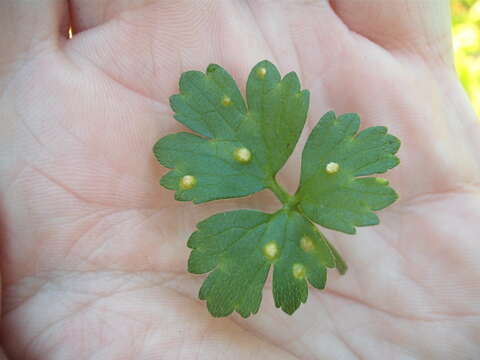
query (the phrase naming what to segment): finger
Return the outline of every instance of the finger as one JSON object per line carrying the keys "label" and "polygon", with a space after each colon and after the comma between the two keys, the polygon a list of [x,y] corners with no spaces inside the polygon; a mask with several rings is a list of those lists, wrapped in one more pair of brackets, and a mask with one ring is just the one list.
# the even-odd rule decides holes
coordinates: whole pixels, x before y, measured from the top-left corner
{"label": "finger", "polygon": [[59,39],[67,34],[69,25],[68,12],[68,4],[66,0],[44,0],[40,1],[24,0],[2,0],[0,3],[0,22],[2,30],[0,33],[0,75],[3,67],[9,65],[17,58],[24,55],[34,48],[38,48],[38,44],[42,43],[49,44],[58,44]]}
{"label": "finger", "polygon": [[365,37],[390,50],[413,51],[429,58],[438,58],[451,63],[450,13],[448,0],[330,0],[333,8],[349,29]]}

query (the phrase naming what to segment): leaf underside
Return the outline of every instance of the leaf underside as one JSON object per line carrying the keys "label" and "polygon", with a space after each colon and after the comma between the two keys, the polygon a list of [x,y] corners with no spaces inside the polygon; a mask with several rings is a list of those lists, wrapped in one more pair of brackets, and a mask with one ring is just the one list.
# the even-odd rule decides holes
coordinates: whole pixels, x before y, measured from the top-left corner
{"label": "leaf underside", "polygon": [[[355,114],[345,114],[337,117],[332,111],[323,116],[312,131],[303,150],[300,186],[294,196],[279,197],[285,206],[273,214],[252,210],[237,210],[214,215],[200,222],[188,241],[188,247],[192,249],[187,268],[193,274],[209,273],[199,292],[200,299],[206,300],[208,309],[214,317],[226,316],[235,311],[244,317],[257,313],[260,307],[264,285],[271,267],[273,267],[273,294],[275,305],[291,315],[308,297],[308,284],[318,289],[325,288],[327,268],[336,268],[342,275],[348,268],[341,256],[314,224],[351,234],[355,233],[356,227],[378,224],[379,220],[374,212],[388,206],[397,199],[397,195],[385,179],[365,176],[385,172],[400,163],[395,155],[400,145],[399,140],[388,133],[385,127],[371,127],[359,132],[360,118]],[[305,123],[309,102],[309,92],[301,89],[298,77],[292,72],[282,78],[274,65],[264,59],[255,66],[248,77],[245,102],[233,78],[219,65],[209,65],[206,72],[190,71],[183,73],[180,80],[180,93],[171,97],[170,102],[175,118],[195,133],[182,132],[165,136],[154,145],[154,153],[159,162],[170,170],[161,180],[161,186],[174,191],[176,200],[200,203],[220,199],[246,196],[268,188],[277,194],[275,176],[293,152]]]}

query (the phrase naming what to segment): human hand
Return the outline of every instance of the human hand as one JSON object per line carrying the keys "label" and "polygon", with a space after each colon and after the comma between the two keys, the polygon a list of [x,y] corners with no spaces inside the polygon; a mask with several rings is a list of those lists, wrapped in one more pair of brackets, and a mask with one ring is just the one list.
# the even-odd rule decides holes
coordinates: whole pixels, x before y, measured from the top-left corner
{"label": "human hand", "polygon": [[[479,125],[457,79],[452,64],[447,0],[360,0],[198,1],[139,0],[134,2],[106,0],[41,1],[3,0],[0,4],[0,118],[1,270],[3,281],[1,330],[3,345],[10,359],[360,359],[472,359],[480,353],[480,248],[477,243],[480,217]],[[210,62],[226,67],[243,89],[249,69],[261,59],[270,59],[284,74],[294,69],[311,95],[309,119],[297,149],[279,178],[292,191],[299,176],[299,156],[309,130],[327,110],[360,113],[363,126],[384,125],[403,142],[399,155],[403,163],[387,176],[402,198],[390,208],[380,212],[381,225],[360,229],[354,237],[325,230],[351,267],[343,278],[332,271],[325,291],[310,290],[309,300],[291,317],[274,308],[268,282],[259,314],[245,320],[236,315],[220,319],[212,318],[197,297],[202,278],[186,273],[187,239],[198,221],[221,210],[243,207],[270,211],[279,205],[266,191],[247,198],[196,205],[178,202],[157,183],[164,171],[152,156],[152,145],[163,135],[183,129],[172,117],[167,98],[176,92],[181,71],[204,70]],[[70,18],[78,32],[70,41],[65,38]]]}

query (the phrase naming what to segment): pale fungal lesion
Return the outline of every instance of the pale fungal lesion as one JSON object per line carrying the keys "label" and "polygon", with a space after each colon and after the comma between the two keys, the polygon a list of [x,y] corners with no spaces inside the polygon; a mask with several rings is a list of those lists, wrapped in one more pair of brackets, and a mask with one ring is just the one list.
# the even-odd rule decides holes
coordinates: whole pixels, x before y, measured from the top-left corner
{"label": "pale fungal lesion", "polygon": [[191,175],[186,175],[182,177],[179,183],[180,188],[183,190],[188,190],[192,188],[196,185],[197,181],[195,177]]}
{"label": "pale fungal lesion", "polygon": [[292,270],[293,276],[298,279],[303,279],[305,278],[306,270],[304,265],[302,264],[297,263],[293,265]]}
{"label": "pale fungal lesion", "polygon": [[264,79],[267,72],[267,69],[265,67],[261,67],[257,70],[257,74],[260,79]]}
{"label": "pale fungal lesion", "polygon": [[326,168],[325,169],[328,174],[334,174],[338,172],[340,168],[340,165],[338,163],[334,162],[329,162],[326,166]]}
{"label": "pale fungal lesion", "polygon": [[305,252],[309,252],[313,250],[315,246],[311,238],[307,236],[303,236],[300,240],[300,246]]}
{"label": "pale fungal lesion", "polygon": [[272,241],[268,243],[263,247],[263,253],[265,257],[269,260],[273,260],[274,259],[278,256],[279,252],[278,245],[273,241]]}
{"label": "pale fungal lesion", "polygon": [[234,150],[233,156],[236,161],[243,164],[250,162],[252,157],[252,152],[251,154],[250,150],[245,147],[241,147]]}
{"label": "pale fungal lesion", "polygon": [[382,185],[388,185],[389,183],[387,179],[379,177],[378,177],[374,180],[378,183]]}
{"label": "pale fungal lesion", "polygon": [[225,106],[230,106],[232,103],[232,101],[230,97],[226,95],[224,95],[222,99],[222,105]]}

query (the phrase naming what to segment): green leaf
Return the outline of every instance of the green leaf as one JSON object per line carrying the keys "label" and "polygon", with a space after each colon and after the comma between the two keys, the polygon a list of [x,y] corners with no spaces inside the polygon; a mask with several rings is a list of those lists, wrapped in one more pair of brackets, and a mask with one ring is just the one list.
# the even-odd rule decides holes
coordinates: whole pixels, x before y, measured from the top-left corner
{"label": "green leaf", "polygon": [[189,239],[188,246],[193,249],[188,264],[189,271],[197,274],[211,272],[200,289],[199,297],[207,302],[207,307],[213,316],[226,316],[236,310],[243,318],[258,312],[262,297],[262,291],[270,266],[274,264],[273,285],[273,292],[276,306],[291,314],[307,299],[307,280],[313,286],[321,289],[325,286],[326,276],[326,267],[335,267],[335,258],[323,236],[312,223],[298,213],[281,210],[273,215],[251,210],[238,210],[215,215],[197,224],[198,229]]}
{"label": "green leaf", "polygon": [[293,314],[301,304],[306,302],[308,293],[307,280],[314,287],[322,290],[325,286],[327,274],[326,267],[334,268],[336,264],[334,256],[324,237],[308,219],[296,212],[290,212],[283,231],[284,237],[281,246],[281,255],[274,264],[273,281],[273,293],[276,307],[280,308],[288,314]]}
{"label": "green leaf", "polygon": [[398,150],[401,142],[395,137],[388,134],[385,127],[370,127],[357,134],[360,120],[357,114],[348,114],[342,115],[337,118],[332,111],[322,117],[312,132],[305,146],[302,157],[302,169],[300,186],[296,196],[299,200],[299,207],[310,219],[325,227],[351,234],[356,233],[355,226],[378,225],[379,219],[373,211],[382,209],[395,201],[398,197],[394,190],[388,186],[388,181],[382,178],[355,178],[361,176],[384,172],[398,164],[400,160],[394,155]]}
{"label": "green leaf", "polygon": [[338,271],[341,275],[344,275],[347,271],[348,270],[348,266],[343,258],[333,245],[325,238],[324,239],[325,241],[328,245],[334,257],[335,261],[335,266]]}
{"label": "green leaf", "polygon": [[288,73],[282,80],[275,66],[267,61],[262,61],[253,68],[247,82],[247,98],[249,109],[249,116],[258,127],[254,133],[259,135],[253,142],[262,144],[263,150],[267,157],[266,161],[270,168],[270,172],[273,176],[279,171],[293,151],[304,126],[309,104],[309,94],[308,90],[301,91],[300,83],[297,75],[293,72]]}
{"label": "green leaf", "polygon": [[[162,164],[169,168],[175,168],[161,179],[161,184],[168,189],[177,190],[175,196],[177,200],[199,203],[216,199],[245,196],[264,189],[264,180],[261,176],[262,172],[255,161],[249,164],[245,164],[232,160],[235,150],[243,145],[237,142],[214,140],[208,140],[193,134],[183,132],[166,136],[157,142],[154,148],[155,154]],[[193,175],[196,179],[197,183],[191,188],[181,186],[182,177]]]}
{"label": "green leaf", "polygon": [[176,200],[201,203],[213,200],[246,196],[268,187],[284,206],[273,214],[252,210],[236,210],[214,215],[199,223],[187,243],[192,250],[188,262],[188,270],[195,274],[209,273],[199,292],[199,298],[206,301],[208,309],[214,317],[226,316],[235,311],[245,318],[259,311],[265,283],[271,266],[273,266],[272,289],[275,306],[292,315],[308,298],[308,284],[320,290],[326,286],[327,268],[335,268],[343,275],[347,270],[347,263],[312,222],[350,234],[356,233],[356,226],[378,225],[379,219],[374,212],[391,204],[398,196],[385,179],[365,176],[384,172],[400,163],[396,155],[401,143],[382,126],[372,127],[359,132],[360,119],[357,114],[345,114],[338,117],[332,112],[325,114],[311,133],[303,151],[300,185],[294,196],[289,195],[277,182],[275,177],[293,151],[305,123],[309,102],[309,92],[301,89],[298,77],[292,72],[282,78],[274,65],[267,61],[261,61],[251,71],[246,84],[246,103],[232,77],[218,65],[209,65],[206,72],[190,71],[183,73],[180,80],[180,93],[169,98],[175,119],[195,133],[180,132],[163,137],[154,145],[154,154],[160,163],[171,170],[161,178],[161,185],[175,191]]}
{"label": "green leaf", "polygon": [[[305,123],[309,99],[308,91],[301,91],[299,80],[294,73],[289,73],[282,80],[275,66],[267,61],[262,61],[252,69],[247,84],[248,110],[234,80],[224,69],[217,65],[209,65],[206,72],[189,71],[182,74],[179,85],[180,93],[171,97],[170,102],[175,119],[204,137],[181,133],[170,135],[159,140],[154,147],[154,154],[161,164],[173,170],[166,174],[161,181],[162,185],[171,190],[176,190],[176,199],[184,201],[190,200],[197,203],[226,198],[246,196],[270,186],[274,176],[287,160],[295,146]],[[184,178],[193,180],[185,186]]]}

